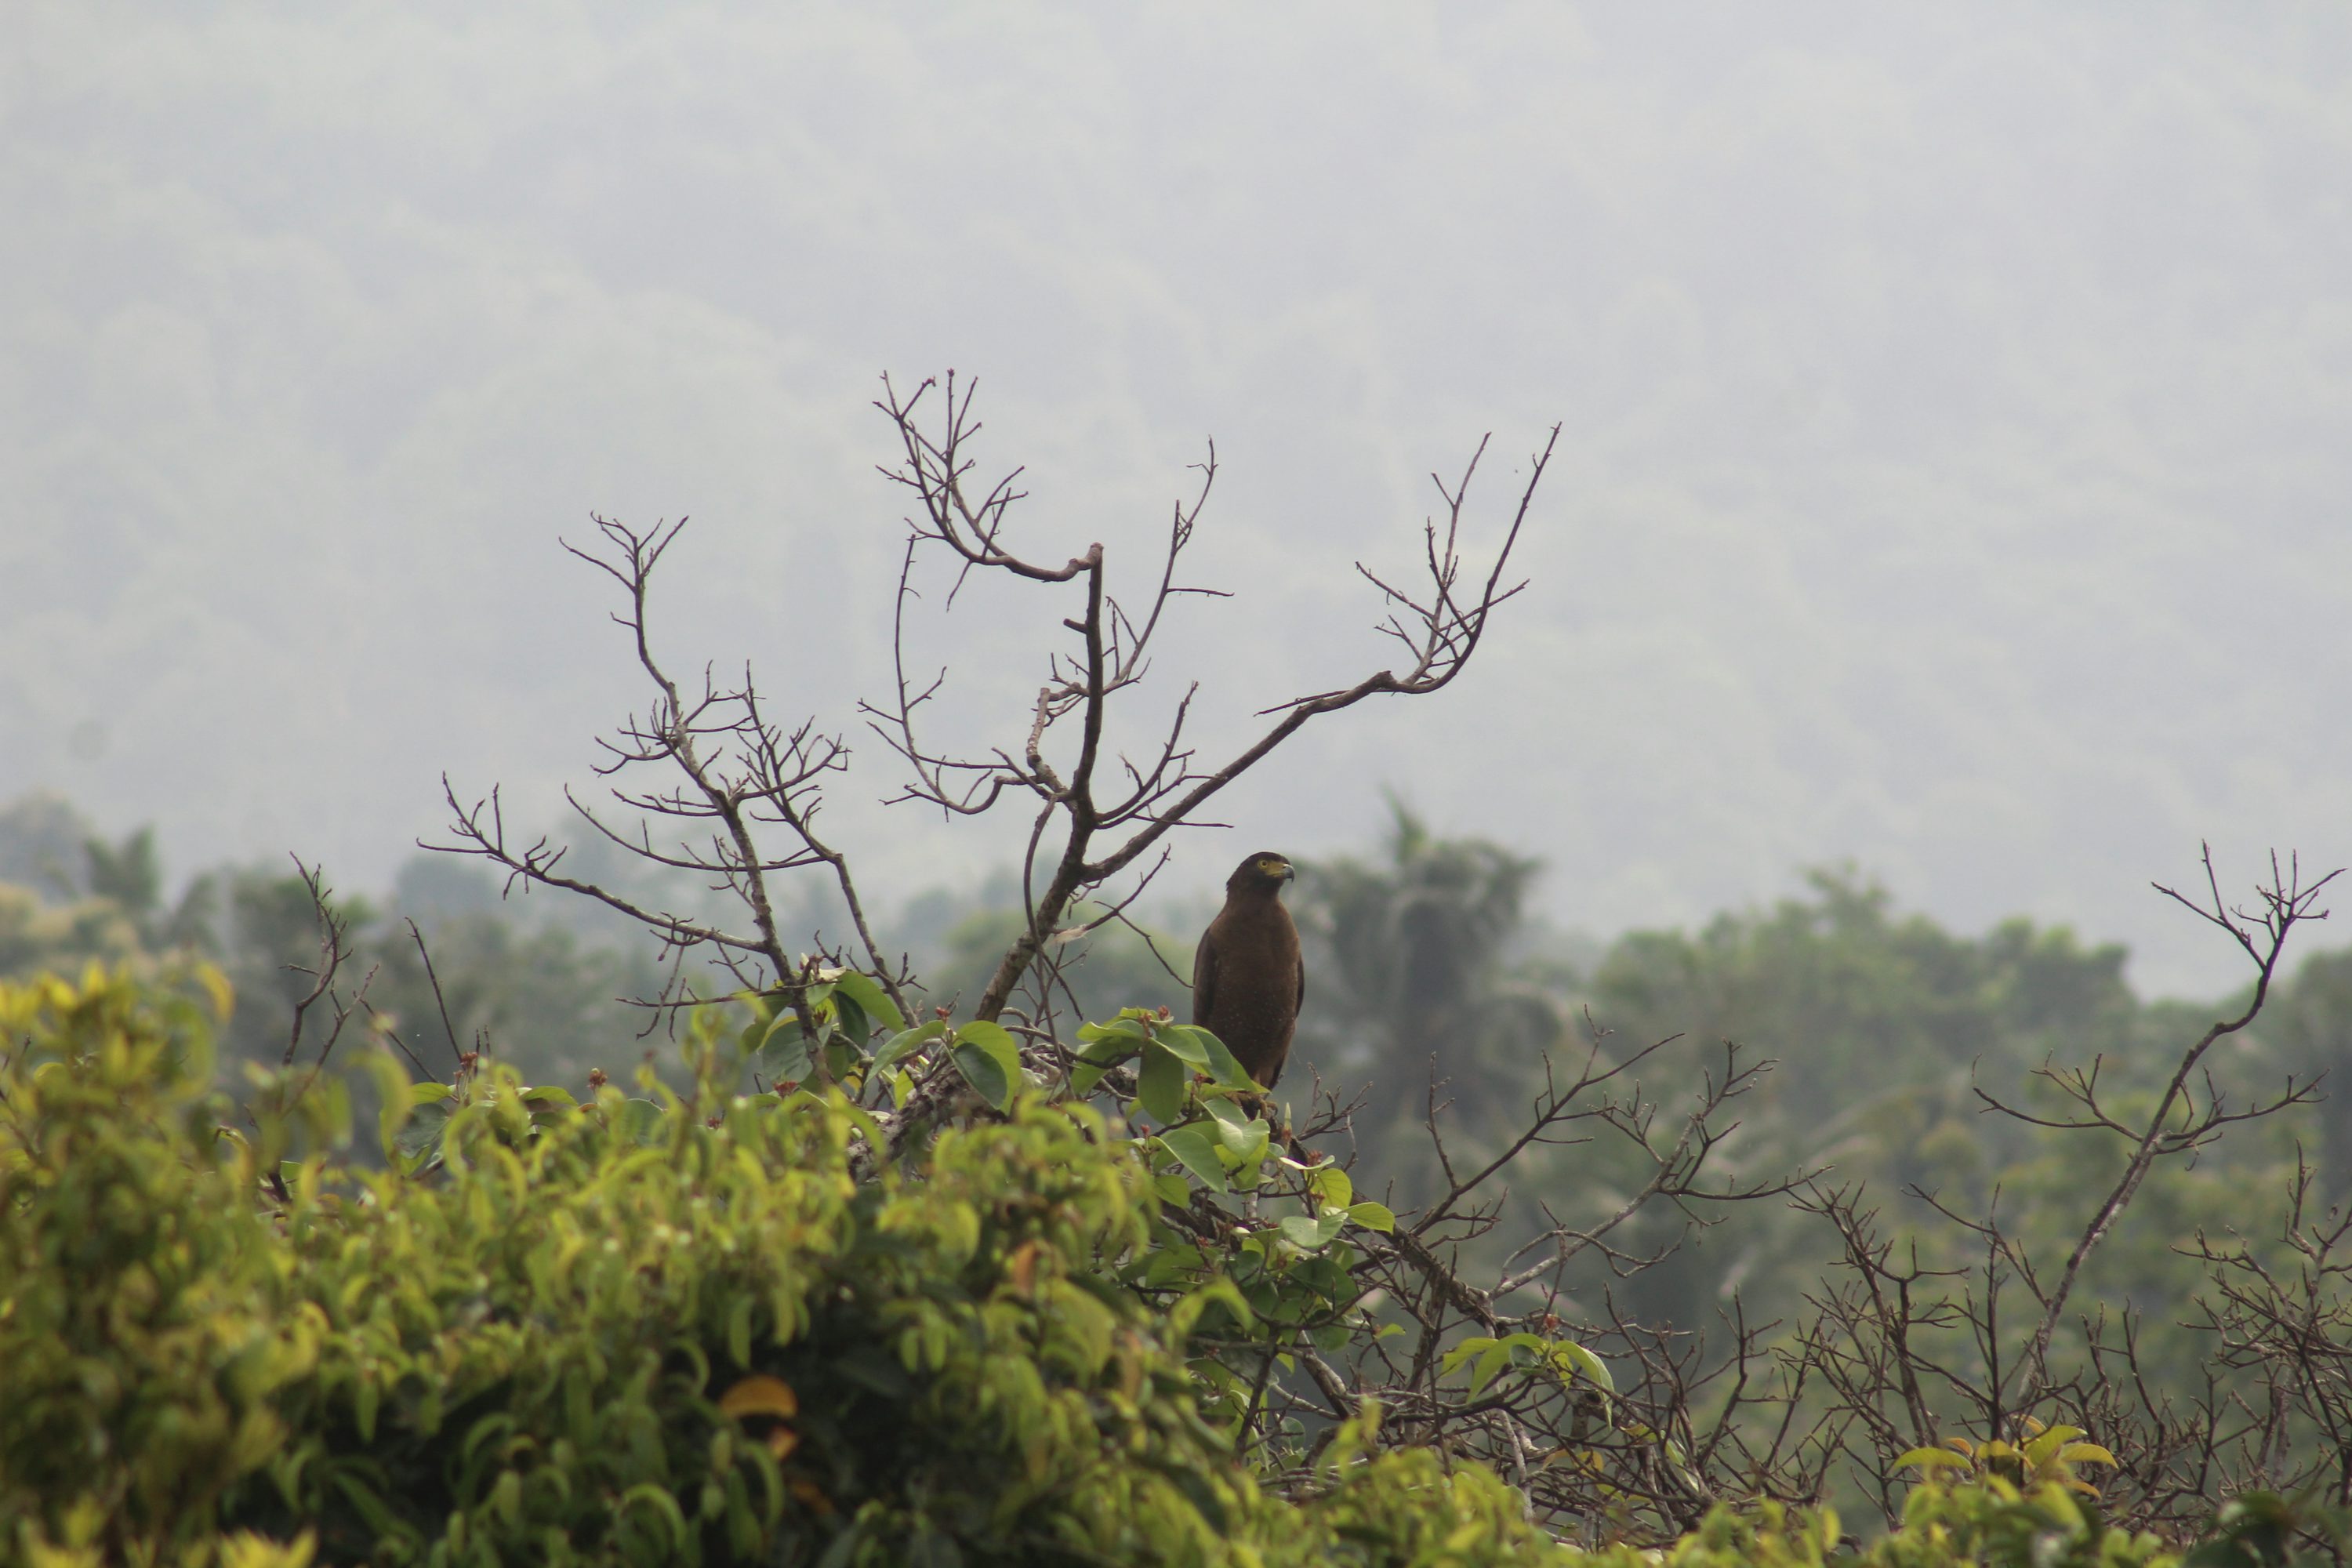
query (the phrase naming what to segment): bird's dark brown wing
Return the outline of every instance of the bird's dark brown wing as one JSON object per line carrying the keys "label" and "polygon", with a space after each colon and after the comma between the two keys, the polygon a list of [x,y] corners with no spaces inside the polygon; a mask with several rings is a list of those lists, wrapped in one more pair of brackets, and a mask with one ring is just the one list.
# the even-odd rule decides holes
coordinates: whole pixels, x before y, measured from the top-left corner
{"label": "bird's dark brown wing", "polygon": [[1196,947],[1192,988],[1193,998],[1192,1021],[1196,1026],[1205,1026],[1212,1016],[1215,993],[1216,973],[1216,946],[1213,933],[1205,932]]}

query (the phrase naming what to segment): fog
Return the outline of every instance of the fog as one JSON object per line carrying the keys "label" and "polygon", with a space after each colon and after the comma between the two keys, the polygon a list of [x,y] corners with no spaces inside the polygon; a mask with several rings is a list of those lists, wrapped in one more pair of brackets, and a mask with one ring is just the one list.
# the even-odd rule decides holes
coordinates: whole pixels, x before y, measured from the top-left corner
{"label": "fog", "polygon": [[[989,468],[1027,465],[1018,541],[1055,560],[1100,539],[1131,590],[1213,437],[1222,468],[1189,573],[1233,599],[1185,601],[1129,742],[1192,678],[1204,758],[1246,742],[1266,704],[1381,668],[1378,597],[1349,563],[1411,570],[1436,491],[1491,430],[1473,547],[1491,549],[1531,451],[1563,426],[1519,560],[1529,584],[1453,689],[1320,720],[1181,840],[1169,887],[1203,889],[1260,844],[1307,856],[1363,844],[1398,791],[1445,830],[1486,833],[1544,858],[1549,915],[1601,934],[1780,896],[1807,865],[1852,859],[1934,916],[1967,929],[2020,911],[2131,943],[2144,987],[2201,992],[2236,980],[2233,955],[2149,892],[2212,843],[2231,886],[2273,845],[2334,867],[2352,847],[2352,14],[2328,5],[624,6],[17,5],[0,46],[0,797],[55,788],[117,831],[153,821],[176,865],[295,851],[375,886],[440,822],[440,774],[549,823],[595,759],[591,734],[641,704],[606,582],[561,552],[607,516],[694,518],[661,579],[655,629],[681,666],[755,664],[772,704],[857,736],[856,699],[886,690],[901,531],[879,375],[978,374]],[[1027,825],[1009,815],[951,826],[898,806],[888,755],[866,736],[826,818],[885,904],[1010,863]],[[919,642],[969,734],[1014,741],[1068,598],[1042,591],[920,606]]]}

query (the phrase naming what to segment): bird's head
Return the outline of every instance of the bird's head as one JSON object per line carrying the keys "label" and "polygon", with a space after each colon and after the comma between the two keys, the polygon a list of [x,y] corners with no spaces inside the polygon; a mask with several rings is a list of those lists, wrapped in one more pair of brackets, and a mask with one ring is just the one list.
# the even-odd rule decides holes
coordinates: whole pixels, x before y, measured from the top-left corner
{"label": "bird's head", "polygon": [[1276,894],[1282,885],[1295,879],[1297,873],[1289,858],[1277,852],[1261,851],[1245,858],[1229,878],[1226,886],[1229,893],[1251,890]]}

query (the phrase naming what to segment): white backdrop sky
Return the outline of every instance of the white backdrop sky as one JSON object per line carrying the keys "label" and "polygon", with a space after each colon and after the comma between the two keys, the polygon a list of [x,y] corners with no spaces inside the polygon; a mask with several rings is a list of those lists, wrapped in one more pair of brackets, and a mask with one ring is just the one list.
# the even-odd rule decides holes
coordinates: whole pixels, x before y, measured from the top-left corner
{"label": "white backdrop sky", "polygon": [[[1567,426],[1524,557],[1533,585],[1454,690],[1326,721],[1225,804],[1237,830],[1187,838],[1174,882],[1201,889],[1261,843],[1310,855],[1364,844],[1393,785],[1446,829],[1485,832],[1543,856],[1553,917],[1601,934],[1780,895],[1805,865],[1853,858],[1910,903],[1967,930],[2022,911],[2132,943],[2144,985],[2200,991],[2234,979],[2229,956],[2148,893],[2212,839],[2237,883],[2270,845],[2352,860],[2352,20],[2336,4],[1151,5],[116,5],[15,0],[0,47],[0,796],[57,788],[117,831],[152,820],[179,864],[300,849],[354,886],[378,885],[437,820],[441,770],[548,819],[632,689],[603,581],[556,550],[587,518],[695,515],[658,604],[681,661],[754,659],[772,696],[842,728],[886,679],[898,527],[876,377],[978,372],[995,460],[1030,465],[1024,538],[1045,553],[1103,539],[1135,575],[1209,435],[1225,465],[1193,570],[1239,597],[1190,606],[1162,671],[1199,676],[1210,744],[1245,735],[1249,708],[1374,668],[1376,607],[1348,563],[1408,561],[1442,470],[1494,430],[1493,505],[1550,422]],[[952,831],[874,803],[892,779],[870,743],[833,816],[886,903],[1008,862],[1018,824]],[[1015,725],[1049,611],[976,601],[929,634],[976,724]]]}

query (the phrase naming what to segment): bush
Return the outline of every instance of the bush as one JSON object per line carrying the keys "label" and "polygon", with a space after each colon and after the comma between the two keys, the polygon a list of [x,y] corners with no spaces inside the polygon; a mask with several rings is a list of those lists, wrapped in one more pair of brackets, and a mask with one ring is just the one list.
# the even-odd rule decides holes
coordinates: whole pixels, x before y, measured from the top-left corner
{"label": "bush", "polygon": [[[0,992],[0,1552],[43,1568],[118,1563],[275,1568],[330,1563],[1057,1563],[1494,1565],[1588,1562],[1597,1568],[1820,1568],[1833,1559],[1880,1568],[2175,1568],[2164,1542],[2105,1524],[2084,1487],[1983,1477],[1914,1487],[1899,1529],[1857,1554],[1831,1510],[1721,1507],[1664,1551],[1571,1550],[1528,1523],[1526,1499],[1491,1471],[1424,1447],[1380,1447],[1376,1408],[1339,1427],[1277,1499],[1235,1447],[1232,1393],[1186,1356],[1196,1328],[1246,1321],[1251,1288],[1214,1277],[1158,1305],[1127,1281],[1149,1275],[1172,1179],[1089,1108],[1015,1097],[1003,1121],[950,1130],[896,1168],[856,1181],[851,1148],[874,1124],[836,1095],[721,1093],[715,1028],[691,1034],[699,1089],[682,1100],[646,1075],[646,1100],[606,1088],[583,1105],[498,1070],[450,1092],[381,1065],[386,1170],[341,1162],[350,1100],[331,1079],[255,1073],[246,1109],[209,1089],[211,1023],[227,1009],[216,975],[177,988],[92,971],[79,986],[52,978]],[[2223,1509],[2200,1568],[2271,1568],[2302,1539],[2343,1538],[2336,1512],[2257,1496]]]}
{"label": "bush", "polygon": [[[847,1173],[861,1113],[836,1098],[718,1095],[630,1100],[609,1087],[584,1106],[494,1072],[432,1108],[438,1156],[368,1173],[328,1157],[346,1103],[331,1080],[257,1079],[248,1116],[209,1091],[205,1005],[98,974],[0,991],[0,1024],[18,1045],[0,1079],[0,1252],[13,1262],[0,1316],[0,1518],[27,1559],[61,1563],[1528,1563],[1551,1550],[1493,1476],[1338,1443],[1325,1458],[1330,1483],[1301,1510],[1264,1497],[1203,1407],[1179,1346],[1213,1284],[1157,1313],[1116,1280],[1116,1266],[1145,1245],[1157,1198],[1150,1170],[1086,1108],[1018,1101],[1003,1123],[947,1131],[918,1160],[861,1185]],[[412,1096],[392,1093],[389,1136]]]}
{"label": "bush", "polygon": [[[2131,1532],[2105,1523],[2095,1505],[2057,1482],[2026,1490],[1997,1479],[1948,1487],[1927,1482],[1913,1489],[1901,1525],[1858,1555],[1843,1552],[1835,1510],[1787,1510],[1769,1502],[1745,1514],[1719,1506],[1700,1528],[1664,1554],[1666,1568],[1819,1568],[1833,1561],[1855,1563],[1856,1568],[1955,1568],[1981,1563],[1994,1568],[2174,1568],[2179,1560],[2150,1534]],[[1643,1554],[1620,1551],[1608,1555],[1628,1568]]]}

